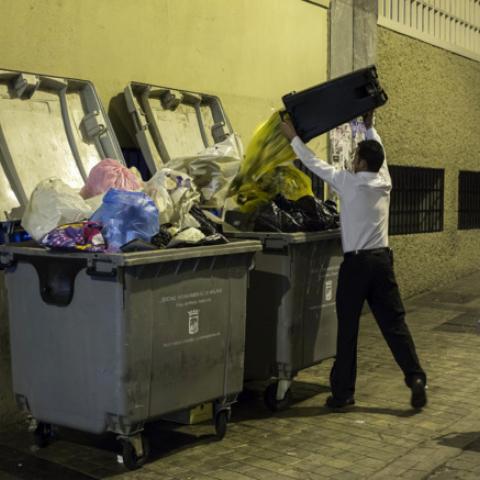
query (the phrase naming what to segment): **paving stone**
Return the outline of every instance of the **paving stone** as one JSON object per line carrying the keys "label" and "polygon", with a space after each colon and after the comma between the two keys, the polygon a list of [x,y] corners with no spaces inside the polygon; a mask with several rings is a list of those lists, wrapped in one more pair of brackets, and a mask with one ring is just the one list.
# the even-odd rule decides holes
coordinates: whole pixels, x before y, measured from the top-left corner
{"label": "paving stone", "polygon": [[249,480],[251,477],[248,476],[238,472],[230,470],[226,470],[220,469],[222,470],[217,470],[211,473],[211,477],[213,480],[213,478],[221,480]]}

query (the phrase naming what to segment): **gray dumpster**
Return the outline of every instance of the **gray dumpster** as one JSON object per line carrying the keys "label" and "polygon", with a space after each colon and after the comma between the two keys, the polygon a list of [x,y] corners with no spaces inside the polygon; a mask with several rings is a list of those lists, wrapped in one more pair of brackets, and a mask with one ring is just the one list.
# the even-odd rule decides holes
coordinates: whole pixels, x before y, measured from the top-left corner
{"label": "gray dumpster", "polygon": [[255,268],[251,273],[247,299],[247,328],[245,358],[245,381],[273,380],[266,389],[264,397],[266,405],[274,411],[288,407],[291,399],[290,386],[293,379],[299,371],[334,356],[336,352],[336,342],[337,322],[335,300],[339,267],[343,257],[339,230],[310,233],[274,233],[246,232],[228,233],[228,237],[256,239],[262,242],[263,250],[255,255]]}
{"label": "gray dumpster", "polygon": [[156,418],[209,401],[215,401],[215,425],[218,437],[223,437],[231,404],[242,389],[243,377],[247,276],[255,250],[259,250],[259,243],[246,241],[217,246],[123,254],[64,254],[33,247],[6,245],[0,247],[0,264],[5,271],[9,308],[13,387],[18,404],[38,421],[37,440],[41,444],[48,440],[51,425],[61,425],[93,433],[114,432],[124,441],[124,464],[133,469],[146,457],[145,440],[140,435],[145,423]]}
{"label": "gray dumpster", "polygon": [[[283,233],[239,232],[233,229],[225,232],[230,238],[259,240],[263,250],[255,255],[255,269],[251,272],[248,296],[245,365],[245,380],[273,380],[265,391],[265,402],[273,411],[286,407],[290,400],[290,385],[297,372],[335,355],[337,326],[335,298],[339,266],[343,258],[339,230],[323,232],[287,234]],[[137,140],[152,175],[165,163],[180,156],[192,156],[202,149],[222,141],[234,132],[217,96],[134,82],[124,90],[127,107],[132,117]]]}
{"label": "gray dumpster", "polygon": [[[147,459],[148,443],[142,432],[145,423],[208,402],[214,402],[214,419],[217,436],[223,438],[231,406],[243,385],[244,350],[247,278],[254,254],[261,249],[260,242],[238,241],[223,245],[120,254],[60,253],[40,248],[32,242],[11,243],[0,246],[0,267],[5,278],[8,299],[13,389],[18,405],[36,421],[35,440],[40,447],[49,442],[54,426],[65,426],[93,433],[114,432],[122,442],[124,465],[135,469]],[[74,189],[82,186],[91,168],[102,158],[111,157],[123,162],[122,154],[111,126],[91,82],[19,72],[0,71],[0,186],[0,212],[7,212],[1,220],[17,224],[30,195],[38,182],[52,176],[60,177]]]}

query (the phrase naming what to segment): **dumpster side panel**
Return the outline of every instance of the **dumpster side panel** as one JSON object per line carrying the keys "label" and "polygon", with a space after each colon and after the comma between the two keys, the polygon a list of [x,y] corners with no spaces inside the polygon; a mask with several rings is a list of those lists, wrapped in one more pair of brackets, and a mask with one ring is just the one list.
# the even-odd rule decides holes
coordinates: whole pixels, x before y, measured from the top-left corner
{"label": "dumpster side panel", "polygon": [[248,254],[231,263],[229,268],[230,274],[230,312],[229,323],[230,331],[229,340],[227,344],[227,359],[225,373],[225,394],[229,395],[243,391],[243,385],[245,361],[246,310],[247,300],[247,292],[251,263],[252,265],[253,254]]}
{"label": "dumpster side panel", "polygon": [[255,259],[255,268],[250,275],[250,282],[247,297],[247,321],[245,359],[245,380],[262,380],[279,375],[280,364],[290,368],[295,358],[301,357],[302,337],[302,323],[300,317],[292,315],[293,287],[291,275],[292,267],[289,250],[265,250],[256,254]]}
{"label": "dumpster side panel", "polygon": [[296,288],[299,296],[303,297],[302,302],[296,305],[297,309],[295,315],[299,315],[303,321],[303,356],[299,365],[294,365],[295,371],[311,366],[336,355],[336,348],[337,321],[335,300],[339,267],[343,258],[340,241],[336,238],[317,242],[296,245],[294,249],[295,281]]}
{"label": "dumpster side panel", "polygon": [[123,414],[125,408],[121,385],[123,364],[121,357],[123,320],[123,285],[115,279],[95,279],[87,275],[85,269],[79,271],[74,280],[74,292],[70,305],[60,306],[45,303],[41,296],[39,276],[33,264],[21,261],[7,271],[6,282],[9,295],[9,307],[13,386],[19,404],[30,411],[37,420],[96,433],[105,432],[109,414]]}
{"label": "dumpster side panel", "polygon": [[335,355],[337,324],[335,298],[339,266],[343,258],[339,236],[312,241],[285,244],[283,249],[276,250],[267,248],[255,255],[255,269],[252,273],[247,298],[247,322],[245,360],[245,380],[265,380],[271,377],[292,378],[298,371],[320,362]]}
{"label": "dumpster side panel", "polygon": [[[194,258],[161,264],[132,268],[127,275],[128,307],[129,324],[127,336],[132,346],[128,351],[129,378],[144,377],[147,371],[151,381],[148,403],[148,417],[152,418],[241,391],[243,376],[243,356],[245,321],[245,295],[247,276],[247,261],[251,260],[252,254]],[[151,351],[152,366],[147,365],[146,360]],[[150,349],[148,353],[140,350]],[[148,342],[144,341],[148,334]]]}

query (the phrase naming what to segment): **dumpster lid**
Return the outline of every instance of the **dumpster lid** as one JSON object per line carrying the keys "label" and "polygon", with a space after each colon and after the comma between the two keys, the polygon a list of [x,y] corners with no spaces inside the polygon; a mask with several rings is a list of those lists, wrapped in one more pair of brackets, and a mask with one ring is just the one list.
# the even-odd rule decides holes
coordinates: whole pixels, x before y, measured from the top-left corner
{"label": "dumpster lid", "polygon": [[388,98],[385,92],[380,85],[375,64],[366,67],[298,92],[293,92],[283,96],[282,100],[289,114],[298,135],[305,142],[340,125],[383,105],[387,102]]}
{"label": "dumpster lid", "polygon": [[50,177],[58,177],[74,188],[81,188],[92,167],[106,156],[124,162],[123,155],[109,120],[92,83],[84,80],[48,76],[40,74],[5,70],[1,69],[0,74],[0,221],[20,219],[24,208],[33,190],[40,181]]}
{"label": "dumpster lid", "polygon": [[67,261],[72,261],[76,259],[85,259],[89,265],[102,264],[104,269],[119,267],[129,267],[157,263],[161,263],[205,257],[220,256],[245,253],[252,253],[263,250],[260,242],[252,240],[237,240],[227,244],[210,246],[196,246],[184,248],[161,249],[150,251],[126,253],[94,253],[53,251],[34,246],[17,244],[0,245],[0,266],[6,265],[17,256],[26,257],[48,257],[63,258]]}
{"label": "dumpster lid", "polygon": [[182,157],[193,156],[207,148],[224,141],[233,134],[239,157],[243,155],[241,142],[235,134],[225,113],[219,97],[209,94],[188,91],[136,82],[130,82],[124,91],[127,108],[132,118],[137,140],[149,170],[152,175],[171,159]]}

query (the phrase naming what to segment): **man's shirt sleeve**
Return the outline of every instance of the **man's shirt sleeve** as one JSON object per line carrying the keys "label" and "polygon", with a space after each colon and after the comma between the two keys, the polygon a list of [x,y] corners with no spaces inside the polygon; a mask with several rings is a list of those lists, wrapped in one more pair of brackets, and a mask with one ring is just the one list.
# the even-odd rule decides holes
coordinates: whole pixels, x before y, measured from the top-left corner
{"label": "man's shirt sleeve", "polygon": [[375,140],[381,144],[384,152],[384,161],[379,171],[379,176],[382,177],[385,182],[386,183],[391,186],[392,182],[391,183],[391,178],[389,172],[386,155],[385,153],[385,149],[380,136],[374,127],[372,127],[366,131],[366,140]]}
{"label": "man's shirt sleeve", "polygon": [[333,187],[334,190],[340,195],[342,194],[345,186],[346,170],[338,170],[334,167],[326,162],[317,158],[314,152],[304,144],[302,140],[297,135],[291,142],[292,149],[303,164],[316,175]]}

